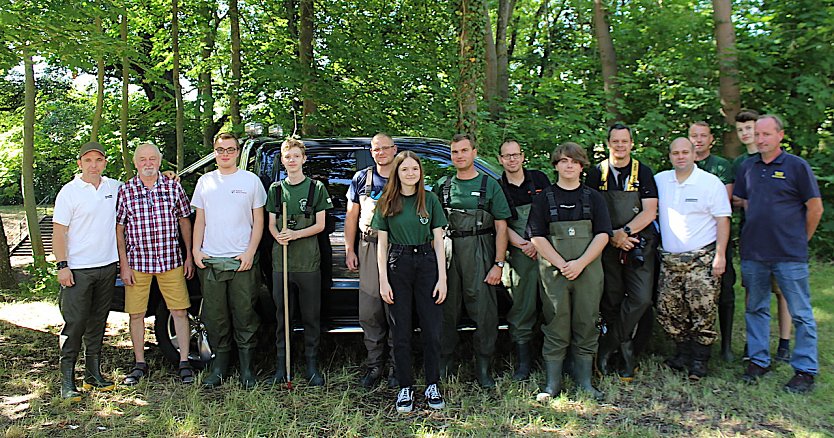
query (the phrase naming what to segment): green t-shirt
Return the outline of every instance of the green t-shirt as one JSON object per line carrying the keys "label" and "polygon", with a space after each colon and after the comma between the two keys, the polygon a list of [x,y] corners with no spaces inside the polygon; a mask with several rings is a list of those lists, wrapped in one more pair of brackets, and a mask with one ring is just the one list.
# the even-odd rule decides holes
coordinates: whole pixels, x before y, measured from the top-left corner
{"label": "green t-shirt", "polygon": [[736,176],[739,169],[744,161],[758,153],[751,153],[745,152],[740,155],[733,160],[731,168],[733,175]]}
{"label": "green t-shirt", "polygon": [[[324,186],[321,182],[306,177],[300,184],[292,185],[285,179],[280,182],[273,183],[269,188],[266,206],[267,211],[275,214],[280,217],[282,208],[281,203],[286,201],[288,215],[292,215],[303,214],[308,201],[307,197],[309,193],[309,183],[315,183],[313,210],[313,215],[320,211],[334,208],[332,202],[328,193]],[[281,188],[281,201],[277,200],[279,184]],[[295,229],[291,225],[290,229]]]}
{"label": "green t-shirt", "polygon": [[735,180],[735,176],[733,172],[731,163],[727,160],[714,154],[710,154],[708,157],[700,161],[696,161],[697,166],[701,169],[718,177],[724,185],[733,184]]}
{"label": "green t-shirt", "polygon": [[401,212],[393,216],[383,217],[380,209],[376,209],[372,220],[371,227],[378,230],[388,232],[388,239],[391,244],[412,245],[419,245],[430,242],[433,238],[432,229],[443,227],[448,223],[439,200],[434,193],[428,192],[426,196],[426,209],[428,214],[428,218],[422,218],[417,215],[416,208],[416,195],[402,197],[403,207]]}
{"label": "green t-shirt", "polygon": [[[456,176],[452,178],[450,190],[450,202],[448,207],[456,209],[477,209],[481,184],[481,178],[485,176],[479,172],[478,176],[469,180],[459,180]],[[490,213],[496,220],[504,220],[510,218],[512,214],[505,196],[498,182],[493,178],[486,176],[487,180],[486,191],[487,202],[485,204],[484,209]],[[433,189],[438,196],[443,196],[442,192],[446,177],[442,178]]]}

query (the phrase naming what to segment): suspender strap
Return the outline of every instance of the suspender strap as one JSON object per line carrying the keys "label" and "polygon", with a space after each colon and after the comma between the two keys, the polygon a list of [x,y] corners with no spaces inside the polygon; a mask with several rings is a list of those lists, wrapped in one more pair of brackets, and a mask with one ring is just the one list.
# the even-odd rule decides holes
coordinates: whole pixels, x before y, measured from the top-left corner
{"label": "suspender strap", "polygon": [[478,209],[483,210],[487,210],[485,209],[486,203],[486,196],[487,176],[482,174],[481,184],[479,190]]}
{"label": "suspender strap", "polygon": [[315,191],[316,181],[310,178],[310,182],[307,199],[307,202],[305,206],[304,214],[305,218],[309,219],[313,214],[313,207]]}
{"label": "suspender strap", "polygon": [[442,191],[442,206],[447,209],[451,201],[450,195],[451,187],[451,177],[446,177],[443,184]]}
{"label": "suspender strap", "polygon": [[581,202],[582,202],[582,215],[583,219],[587,220],[591,220],[591,203],[590,199],[591,195],[590,188],[586,186],[583,186]]}
{"label": "suspender strap", "polygon": [[[479,191],[479,196],[477,208],[486,211],[486,189],[488,181],[488,175],[482,175]],[[451,191],[451,177],[446,177],[443,183],[441,204],[444,208],[448,208],[451,201],[450,193]]]}
{"label": "suspender strap", "polygon": [[369,166],[366,170],[365,194],[366,197],[371,197],[372,192],[373,178],[373,166]]}
{"label": "suspender strap", "polygon": [[555,198],[555,194],[553,190],[546,190],[546,194],[549,210],[550,222],[558,222],[558,204]]}
{"label": "suspender strap", "polygon": [[[639,161],[631,157],[631,171],[628,180],[628,184],[623,189],[623,191],[637,191],[639,183]],[[608,190],[608,177],[610,173],[609,160],[607,159],[600,163],[600,168],[601,176],[599,190]]]}

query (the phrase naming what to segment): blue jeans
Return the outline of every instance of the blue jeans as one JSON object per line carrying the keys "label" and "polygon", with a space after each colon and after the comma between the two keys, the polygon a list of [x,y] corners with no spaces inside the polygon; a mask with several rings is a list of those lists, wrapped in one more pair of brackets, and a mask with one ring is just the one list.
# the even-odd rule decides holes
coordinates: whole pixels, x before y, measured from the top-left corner
{"label": "blue jeans", "polygon": [[747,330],[748,351],[752,362],[764,368],[770,365],[769,341],[770,323],[771,274],[775,277],[787,302],[795,329],[796,340],[790,363],[794,370],[816,375],[818,371],[817,331],[810,300],[809,271],[807,263],[793,262],[761,262],[749,260],[741,260],[743,278],[747,286],[749,294],[745,317]]}

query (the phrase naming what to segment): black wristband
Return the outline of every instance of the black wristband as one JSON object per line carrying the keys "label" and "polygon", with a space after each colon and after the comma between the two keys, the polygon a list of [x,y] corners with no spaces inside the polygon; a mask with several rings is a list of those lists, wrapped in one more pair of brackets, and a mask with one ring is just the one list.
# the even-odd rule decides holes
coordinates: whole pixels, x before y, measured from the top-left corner
{"label": "black wristband", "polygon": [[68,268],[68,262],[66,261],[59,261],[55,263],[56,268],[59,270],[66,268]]}

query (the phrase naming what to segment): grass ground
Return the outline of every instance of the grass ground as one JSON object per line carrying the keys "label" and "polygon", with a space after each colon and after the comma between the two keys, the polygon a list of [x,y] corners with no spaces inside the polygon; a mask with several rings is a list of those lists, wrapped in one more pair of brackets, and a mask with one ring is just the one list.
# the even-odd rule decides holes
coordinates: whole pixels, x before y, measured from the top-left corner
{"label": "grass ground", "polygon": [[[671,344],[658,334],[650,352],[643,357],[638,377],[628,385],[606,377],[597,386],[606,393],[602,403],[574,394],[570,382],[564,395],[544,403],[536,402],[537,382],[544,378],[540,370],[528,382],[516,383],[503,376],[494,391],[482,391],[473,385],[471,365],[463,364],[458,377],[442,385],[448,407],[439,413],[421,409],[405,416],[392,409],[395,391],[380,387],[368,392],[357,385],[363,348],[359,335],[324,336],[322,352],[328,383],[324,388],[311,388],[296,380],[293,390],[260,387],[249,392],[233,382],[213,391],[176,384],[172,370],[155,347],[149,347],[152,375],[135,388],[120,387],[114,392],[89,394],[78,404],[65,404],[58,395],[57,336],[61,322],[53,301],[45,296],[16,303],[8,293],[0,309],[0,430],[6,437],[39,436],[176,436],[180,437],[345,436],[686,436],[834,436],[834,304],[834,265],[814,264],[812,271],[813,302],[818,325],[821,370],[814,393],[801,396],[784,393],[780,388],[793,375],[790,367],[783,363],[757,385],[749,386],[740,381],[741,362],[726,364],[715,358],[710,364],[710,377],[696,384],[660,365]],[[107,375],[123,376],[133,359],[122,315],[111,314],[103,367]],[[737,303],[735,345],[737,355],[743,343],[743,293]],[[496,365],[500,374],[512,372],[507,351]],[[264,378],[271,369],[268,352],[258,365]],[[502,334],[500,349],[508,350],[506,334]]]}

